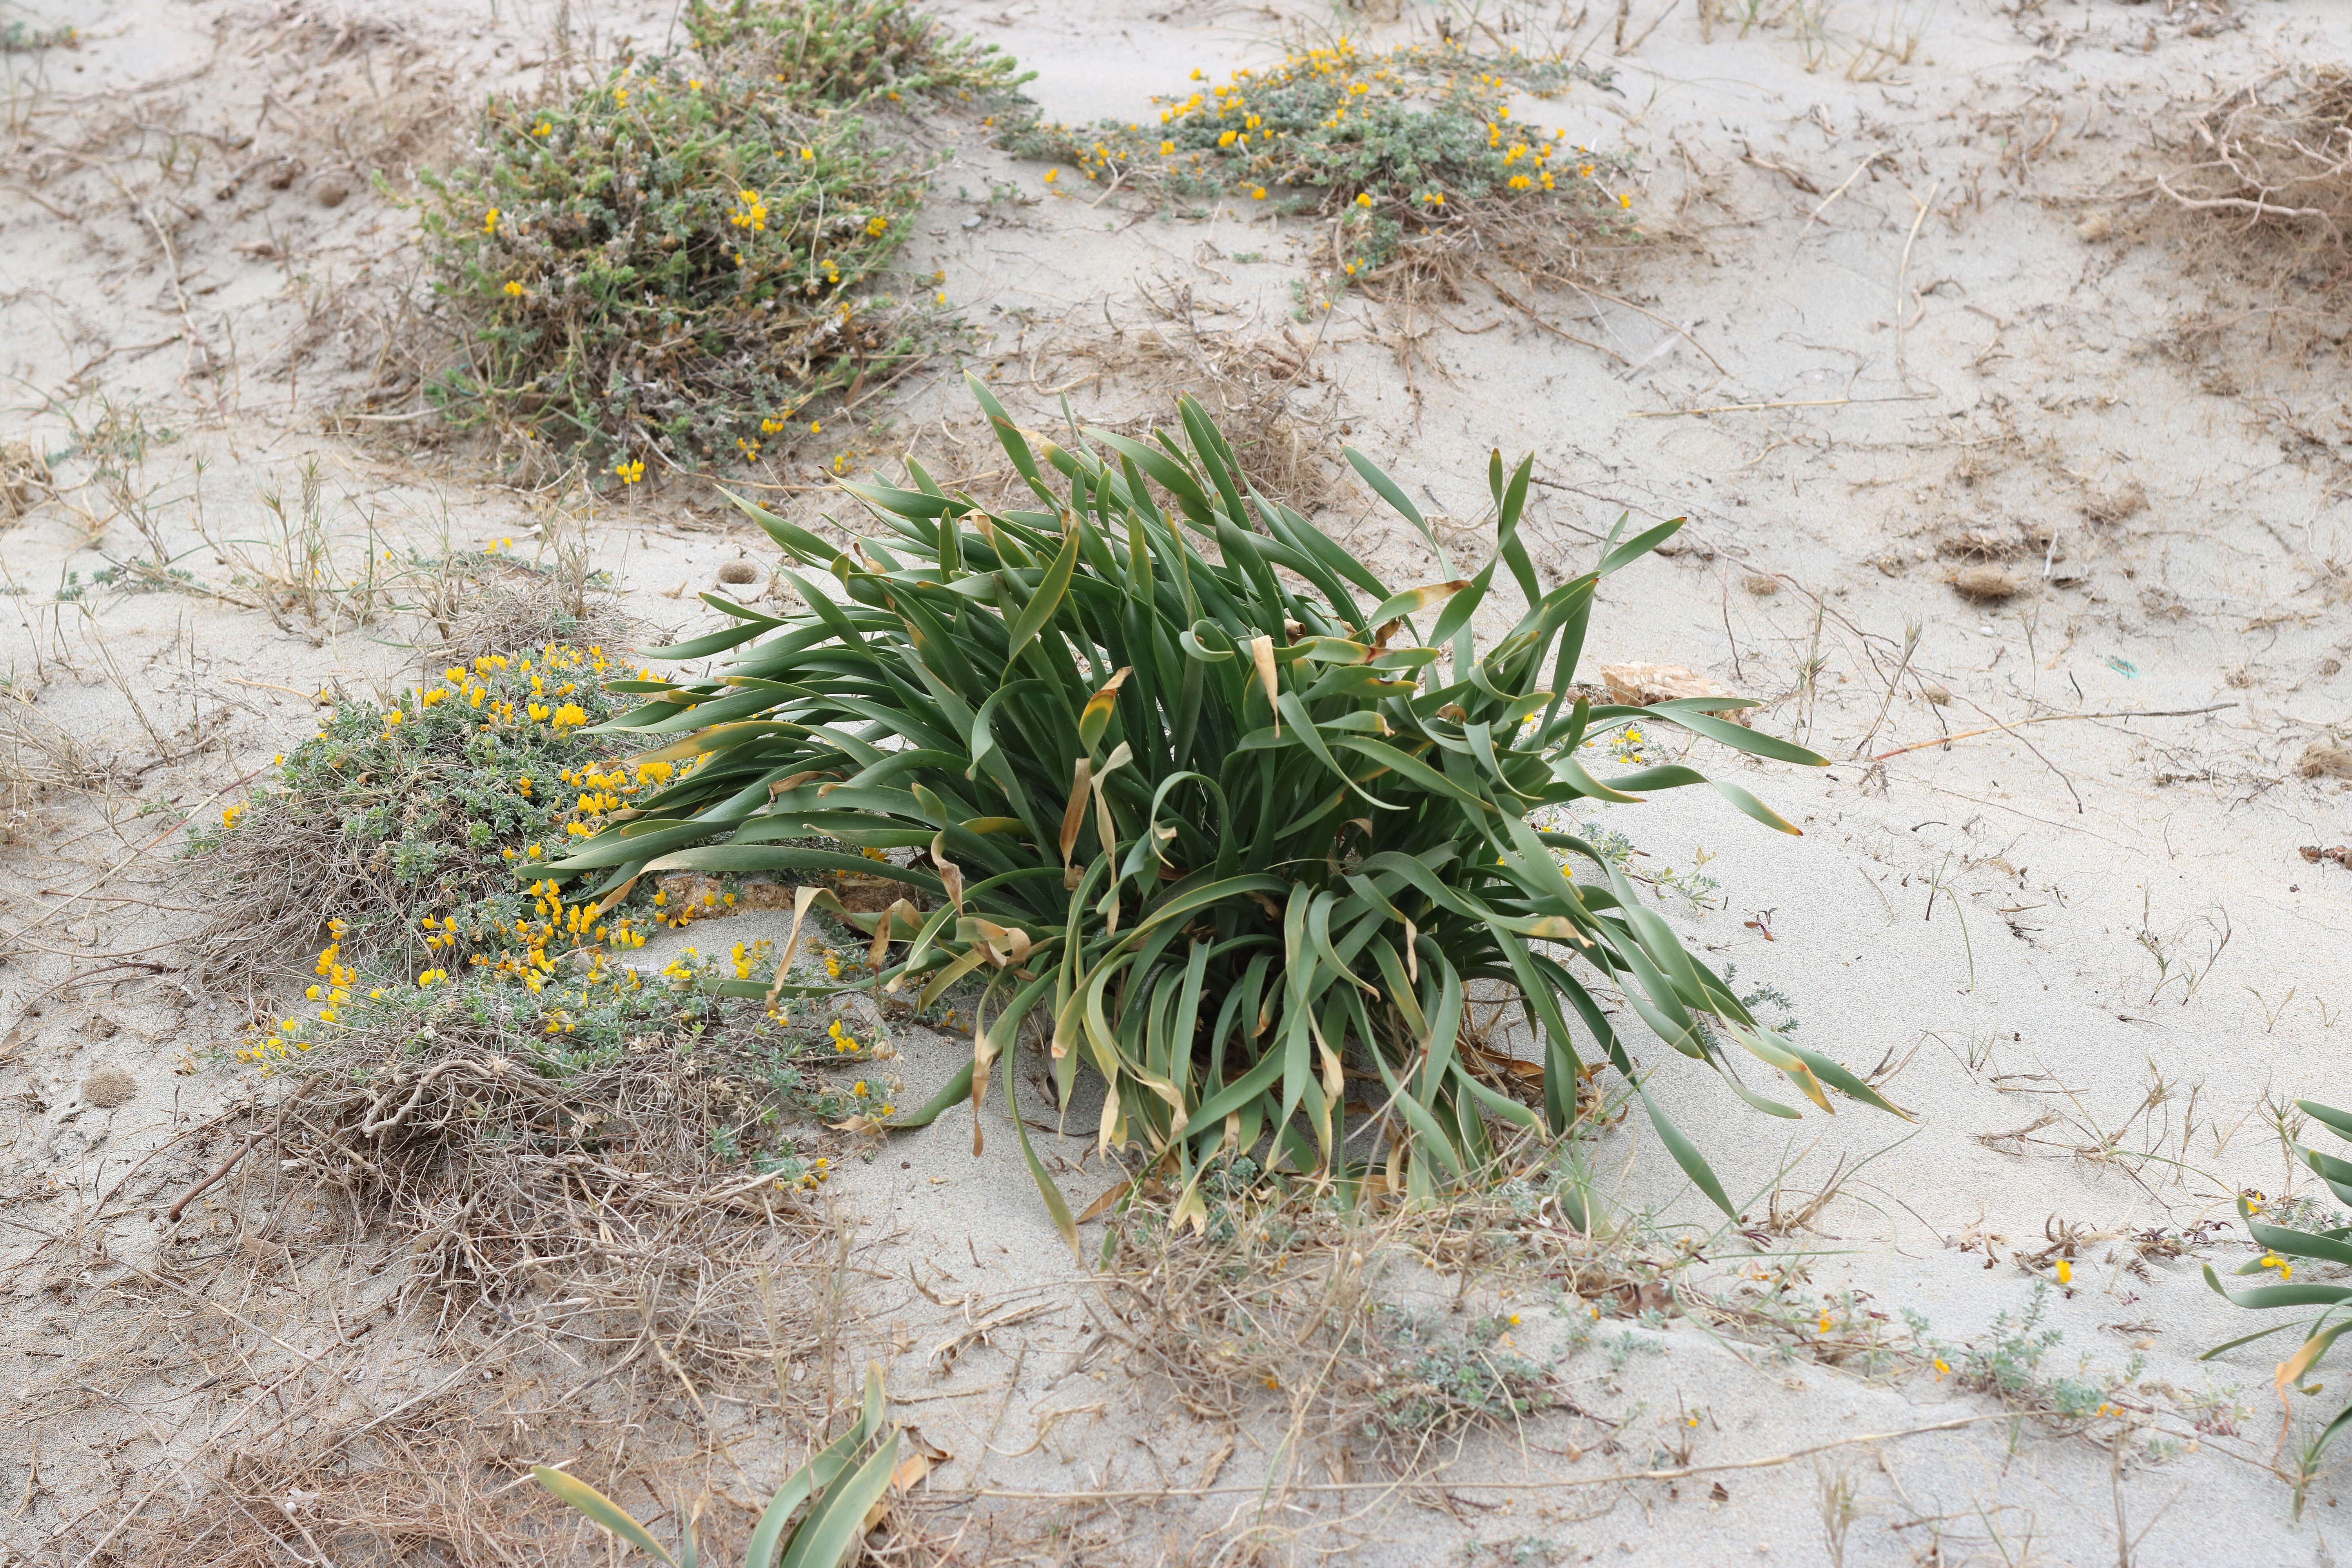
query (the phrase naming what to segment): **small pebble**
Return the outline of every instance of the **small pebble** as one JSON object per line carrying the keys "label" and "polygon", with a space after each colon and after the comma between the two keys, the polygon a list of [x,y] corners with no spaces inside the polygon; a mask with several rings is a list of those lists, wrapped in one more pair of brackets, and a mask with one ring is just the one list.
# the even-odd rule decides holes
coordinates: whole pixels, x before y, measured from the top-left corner
{"label": "small pebble", "polygon": [[1981,603],[2005,600],[2021,592],[2026,584],[2017,573],[2002,567],[1988,565],[1975,565],[1963,568],[1951,576],[1951,584],[1963,597]]}
{"label": "small pebble", "polygon": [[315,200],[323,207],[333,208],[341,205],[349,196],[349,188],[346,183],[339,177],[329,176],[318,182],[312,192]]}

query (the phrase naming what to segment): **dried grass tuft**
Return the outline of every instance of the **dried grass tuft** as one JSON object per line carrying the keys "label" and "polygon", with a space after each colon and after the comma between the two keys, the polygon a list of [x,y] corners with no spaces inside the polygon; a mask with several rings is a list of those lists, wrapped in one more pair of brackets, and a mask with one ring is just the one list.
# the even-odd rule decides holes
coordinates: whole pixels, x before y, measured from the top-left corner
{"label": "dried grass tuft", "polygon": [[2236,89],[2189,119],[2186,141],[2193,162],[2156,176],[2155,189],[2188,224],[2191,245],[2219,266],[2276,293],[2296,292],[2324,300],[2333,299],[2352,276],[2352,71],[2338,64],[2298,64],[2279,67]]}
{"label": "dried grass tuft", "polygon": [[55,494],[53,473],[42,450],[32,440],[0,441],[0,527],[11,526]]}
{"label": "dried grass tuft", "polygon": [[579,563],[562,558],[551,574],[518,567],[488,582],[457,584],[457,592],[427,611],[441,639],[427,654],[425,664],[467,662],[480,657],[560,643],[580,646],[625,647],[631,634],[631,620],[608,601],[593,596],[583,554]]}
{"label": "dried grass tuft", "polygon": [[2312,779],[2324,778],[2352,779],[2352,748],[2332,741],[2314,741],[2302,754],[2297,770],[2301,776]]}
{"label": "dried grass tuft", "polygon": [[[528,1360],[503,1362],[496,1396],[445,1394],[398,1411],[393,1420],[367,1419],[362,1411],[334,1411],[272,1441],[232,1445],[204,1467],[184,1504],[145,1510],[93,1563],[173,1563],[177,1568],[284,1568],[289,1561],[340,1565],[415,1563],[459,1568],[549,1568],[609,1561],[604,1542],[540,1487],[514,1485],[530,1463],[554,1460],[652,1518],[675,1500],[686,1477],[709,1468],[690,1430],[653,1405],[619,1400],[609,1416],[517,1396],[540,1381],[527,1374]],[[722,1542],[741,1532],[724,1510],[712,1510],[703,1533]]]}
{"label": "dried grass tuft", "polygon": [[1577,1297],[1636,1310],[1666,1299],[1657,1274],[1631,1258],[1622,1232],[1578,1233],[1554,1200],[1522,1182],[1423,1205],[1344,1209],[1304,1190],[1273,1196],[1238,1187],[1213,1208],[1206,1227],[1190,1232],[1140,1208],[1118,1223],[1099,1289],[1109,1328],[1133,1373],[1160,1386],[1195,1419],[1223,1426],[1286,1411],[1295,1442],[1287,1462],[1296,1467],[1317,1444],[1332,1474],[1417,1471],[1447,1458],[1472,1431],[1507,1429],[1540,1410],[1572,1407],[1547,1368],[1505,1343],[1510,1319],[1468,1311],[1503,1279],[1525,1287],[1538,1280]]}
{"label": "dried grass tuft", "polygon": [[1058,394],[1082,384],[1135,390],[1137,400],[1161,414],[1095,418],[1091,424],[1141,439],[1180,395],[1190,395],[1206,405],[1232,443],[1244,473],[1266,493],[1309,515],[1331,505],[1348,487],[1341,469],[1327,455],[1336,451],[1338,417],[1332,408],[1327,377],[1311,363],[1319,341],[1293,330],[1204,325],[1198,318],[1219,310],[1196,298],[1190,285],[1163,281],[1142,288],[1137,298],[1151,322],[1082,342],[1063,352],[1062,360],[1090,363],[1094,372],[1038,391]]}
{"label": "dried grass tuft", "polygon": [[[529,1010],[484,982],[426,1007],[352,1013],[357,1037],[291,1064],[295,1081],[270,1118],[268,1139],[283,1168],[330,1192],[362,1228],[385,1226],[407,1239],[407,1293],[436,1298],[455,1311],[485,1303],[509,1319],[528,1313],[539,1336],[568,1346],[684,1368],[700,1388],[735,1389],[774,1381],[777,1353],[804,1357],[809,1344],[791,1339],[780,1352],[762,1298],[761,1271],[821,1269],[832,1230],[794,1191],[814,1184],[793,1151],[789,1127],[805,1121],[812,1098],[802,1088],[817,1055],[761,1023],[761,1007],[687,994],[660,997],[622,1047],[579,1059],[535,1037]],[[814,1333],[805,1313],[795,1311],[795,1331]]]}
{"label": "dried grass tuft", "polygon": [[121,1068],[110,1066],[98,1068],[88,1075],[81,1088],[81,1098],[88,1104],[101,1109],[112,1109],[129,1102],[138,1092],[138,1080],[132,1074]]}

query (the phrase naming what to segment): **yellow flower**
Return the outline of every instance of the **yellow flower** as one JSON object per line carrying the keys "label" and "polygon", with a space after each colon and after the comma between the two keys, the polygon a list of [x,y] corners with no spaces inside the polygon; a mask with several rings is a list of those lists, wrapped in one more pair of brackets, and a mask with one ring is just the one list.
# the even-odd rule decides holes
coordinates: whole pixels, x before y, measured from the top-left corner
{"label": "yellow flower", "polygon": [[484,234],[496,234],[498,227],[501,210],[493,206],[486,213],[483,227]]}
{"label": "yellow flower", "polygon": [[1630,209],[1631,202],[1631,194],[1620,194],[1618,199],[1621,208]]}
{"label": "yellow flower", "polygon": [[525,296],[527,292],[526,289],[520,281],[509,279],[503,285],[503,290],[509,297],[520,299]]}
{"label": "yellow flower", "polygon": [[1044,175],[1045,183],[1051,184],[1055,182],[1058,173],[1058,169],[1048,169]]}
{"label": "yellow flower", "polygon": [[2071,1262],[2061,1258],[2056,1264],[2055,1270],[2057,1279],[2062,1285],[2071,1284],[2073,1271]]}
{"label": "yellow flower", "polygon": [[888,220],[884,216],[877,215],[869,218],[865,226],[866,234],[870,237],[879,237],[888,226]]}
{"label": "yellow flower", "polygon": [[1939,1355],[1933,1359],[1933,1364],[1937,1381],[1951,1371],[1950,1366]]}
{"label": "yellow flower", "polygon": [[1159,144],[1159,151],[1161,156],[1172,155],[1176,150],[1174,141],[1163,139]]}
{"label": "yellow flower", "polygon": [[1267,193],[1264,186],[1255,186],[1252,191],[1253,199],[1262,200],[1265,198]]}
{"label": "yellow flower", "polygon": [[1228,130],[1220,134],[1217,144],[1221,148],[1230,148],[1234,145],[1238,134],[1234,131]]}
{"label": "yellow flower", "polygon": [[1370,208],[1374,205],[1371,195],[1368,193],[1360,193],[1356,199],[1356,205],[1360,208]]}
{"label": "yellow flower", "polygon": [[814,435],[821,433],[821,423],[814,421],[809,426],[809,434]]}
{"label": "yellow flower", "polygon": [[643,477],[645,465],[642,459],[623,461],[615,466],[614,471],[623,481],[625,486],[639,482]]}

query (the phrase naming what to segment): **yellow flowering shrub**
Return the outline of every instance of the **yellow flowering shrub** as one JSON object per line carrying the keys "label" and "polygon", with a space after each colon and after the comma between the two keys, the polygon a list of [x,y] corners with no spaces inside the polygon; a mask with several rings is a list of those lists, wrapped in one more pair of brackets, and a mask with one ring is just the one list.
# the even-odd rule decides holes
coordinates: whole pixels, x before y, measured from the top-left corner
{"label": "yellow flowering shrub", "polygon": [[217,829],[191,837],[192,867],[222,909],[207,946],[268,964],[310,950],[322,923],[335,916],[338,950],[452,971],[476,967],[544,973],[556,954],[595,943],[618,948],[641,944],[650,921],[642,909],[569,907],[534,873],[551,848],[596,833],[634,804],[672,784],[678,770],[605,762],[612,746],[582,732],[616,711],[603,684],[617,668],[602,647],[550,644],[530,653],[491,655],[452,665],[384,705],[362,699],[345,700],[312,738],[289,750],[248,800],[226,807]]}
{"label": "yellow flowering shrub", "polygon": [[1226,82],[1156,97],[1148,120],[1071,126],[1033,119],[1007,126],[1003,143],[1018,153],[1075,164],[1091,181],[1116,177],[1183,195],[1289,193],[1283,204],[1340,218],[1331,263],[1340,279],[1359,278],[1386,264],[1400,247],[1433,231],[1478,222],[1493,207],[1537,209],[1580,238],[1630,237],[1631,225],[1613,183],[1626,176],[1618,161],[1565,146],[1564,133],[1512,121],[1511,100],[1522,92],[1549,100],[1580,81],[1611,91],[1608,75],[1565,58],[1475,55],[1452,40],[1367,51],[1343,37],[1330,46],[1298,51],[1270,66],[1241,69]]}

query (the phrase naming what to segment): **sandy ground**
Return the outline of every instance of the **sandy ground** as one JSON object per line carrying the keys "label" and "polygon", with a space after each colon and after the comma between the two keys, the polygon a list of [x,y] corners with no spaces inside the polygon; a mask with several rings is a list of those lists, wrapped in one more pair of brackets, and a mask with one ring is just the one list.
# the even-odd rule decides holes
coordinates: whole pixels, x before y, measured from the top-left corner
{"label": "sandy ground", "polygon": [[[1465,1448],[1446,1491],[1258,1490],[1289,1415],[1277,1401],[1229,1434],[1089,1352],[1088,1287],[1044,1218],[1008,1134],[976,1159],[961,1113],[849,1162],[828,1196],[856,1237],[858,1339],[949,1461],[917,1510],[977,1563],[1017,1539],[1034,1561],[1209,1561],[1230,1546],[1352,1562],[2330,1563],[2339,1487],[2323,1477],[2300,1521],[2267,1465],[2277,1424],[2267,1344],[2195,1360],[2246,1326],[2197,1272],[2243,1259],[2231,1194],[2301,1189],[2281,1153],[2279,1104],[2352,1095],[2352,873],[2297,851],[2352,839],[2352,782],[2296,772],[2313,742],[2352,737],[2352,517],[2340,449],[2352,434],[2339,349],[2297,350],[2291,322],[2191,332],[2226,298],[2132,202],[2183,108],[2279,60],[2343,58],[2352,16],[2327,4],[1964,4],[1823,7],[1826,27],[1701,26],[1689,5],[1581,28],[1614,80],[1521,113],[1633,156],[1650,248],[1600,292],[1512,306],[1477,292],[1406,327],[1361,299],[1292,321],[1305,228],[1230,209],[1190,220],[1018,163],[961,132],[910,256],[965,311],[975,365],[1027,416],[1128,417],[1149,404],[1140,380],[1103,374],[1179,294],[1219,341],[1313,342],[1301,427],[1360,445],[1448,515],[1475,520],[1486,450],[1534,451],[1542,504],[1529,526],[1547,574],[1578,571],[1617,516],[1690,518],[1678,550],[1610,580],[1589,657],[1685,664],[1770,703],[1759,721],[1835,759],[1822,774],[1701,755],[1805,827],[1782,839],[1694,791],[1593,815],[1712,890],[1660,906],[1710,957],[1787,994],[1803,1032],[1916,1112],[1768,1123],[1693,1073],[1661,1072],[1657,1091],[1747,1202],[1843,1184],[1811,1236],[1812,1292],[1920,1314],[1950,1342],[2025,1309],[2061,1237],[2090,1237],[2049,1310],[2066,1366],[2146,1361],[2136,1389],[2173,1458],[2056,1434],[1927,1380],[1874,1381],[1718,1343],[1684,1326],[1615,1330],[1644,1351],[1570,1350],[1572,1312],[1526,1329],[1580,1404],[1622,1423],[1605,1445],[1567,1415]],[[183,813],[206,814],[308,725],[319,689],[385,689],[415,671],[414,617],[278,619],[204,594],[310,494],[345,556],[583,532],[647,635],[706,625],[691,594],[761,540],[683,484],[606,499],[506,488],[474,455],[335,413],[378,376],[415,259],[406,216],[355,172],[448,145],[447,97],[535,79],[556,23],[551,9],[422,7],[395,26],[356,11],[133,1],[80,16],[81,48],[8,58],[12,148],[0,163],[0,367],[17,392],[1,435],[58,454],[58,496],[0,531],[7,690],[80,781],[11,805],[0,871],[17,950],[0,963],[0,1257],[1,1543],[25,1563],[111,1561],[108,1531],[152,1488],[194,1499],[243,1398],[124,1357],[188,1304],[157,1281],[167,1202],[227,1151],[194,1138],[135,1163],[251,1088],[218,1056],[247,1001],[190,991],[169,961],[187,921],[167,857]],[[1057,118],[1137,113],[1150,92],[1270,53],[1289,11],[1082,0],[948,12],[1040,73],[1029,90]],[[255,1389],[308,1357],[385,1407],[499,1355],[492,1337],[452,1349],[404,1320],[359,1363],[317,1303],[372,1306],[349,1258],[257,1259],[215,1347]],[[946,472],[989,467],[946,361],[841,447],[791,453],[767,482],[915,453]],[[1616,1201],[1669,1226],[1704,1216],[1648,1135],[1627,1124],[1603,1141]],[[1427,558],[1359,491],[1337,491],[1330,526],[1401,581]],[[1955,539],[2011,541],[2025,591],[1989,605],[1954,592]],[[127,594],[88,584],[153,535],[194,574],[190,592]],[[1831,1443],[1790,1466],[1671,1482],[1601,1484],[1622,1471],[1763,1459]],[[957,1041],[906,1030],[898,1071],[919,1092],[953,1070]],[[578,36],[657,37],[662,17],[572,9]],[[1111,1182],[1074,1137],[1054,1157],[1078,1205]],[[2135,1261],[2151,1231],[2198,1239],[2189,1258]],[[115,1107],[84,1092],[102,1067],[137,1081]],[[840,515],[836,499],[777,488],[778,505]],[[1215,1463],[1222,1490],[1152,1499]],[[757,935],[751,914],[670,942]],[[743,1454],[798,1451],[746,1422]],[[960,1356],[932,1348],[992,1322]]]}

